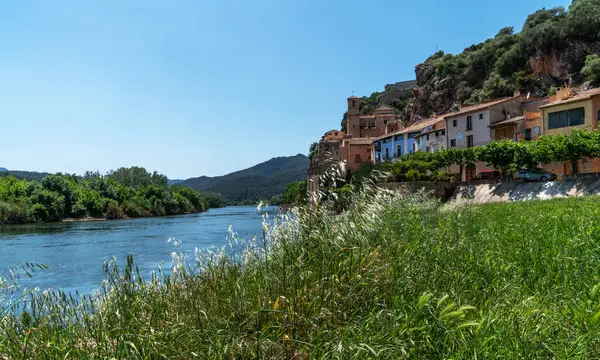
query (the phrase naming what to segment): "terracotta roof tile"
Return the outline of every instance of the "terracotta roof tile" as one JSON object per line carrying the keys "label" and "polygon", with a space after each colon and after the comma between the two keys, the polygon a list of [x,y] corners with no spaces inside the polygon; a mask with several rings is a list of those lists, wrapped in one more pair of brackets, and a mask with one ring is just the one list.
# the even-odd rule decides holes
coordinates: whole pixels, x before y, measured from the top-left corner
{"label": "terracotta roof tile", "polygon": [[515,99],[520,97],[508,97],[497,99],[484,103],[466,107],[468,108],[463,108],[459,111],[445,115],[445,118],[454,117],[463,115],[481,110],[487,109],[488,108],[505,102],[511,100]]}
{"label": "terracotta roof tile", "polygon": [[445,119],[445,115],[434,118],[425,119],[410,126],[395,132],[372,139],[377,140],[393,136],[422,131],[424,129],[429,126],[431,126]]}
{"label": "terracotta roof tile", "polygon": [[522,115],[520,116],[512,117],[509,119],[504,120],[488,125],[488,127],[493,128],[491,127],[496,127],[505,125],[515,123],[524,119],[524,116]]}
{"label": "terracotta roof tile", "polygon": [[596,88],[581,92],[572,96],[568,98],[544,105],[539,108],[546,108],[569,103],[586,100],[598,95],[600,95],[600,88]]}

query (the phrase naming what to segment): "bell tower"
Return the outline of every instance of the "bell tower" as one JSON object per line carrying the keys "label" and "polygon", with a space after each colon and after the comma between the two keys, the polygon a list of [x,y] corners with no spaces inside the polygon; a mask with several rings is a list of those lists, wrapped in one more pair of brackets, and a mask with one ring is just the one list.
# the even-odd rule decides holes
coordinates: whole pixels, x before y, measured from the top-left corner
{"label": "bell tower", "polygon": [[346,128],[346,134],[350,135],[355,138],[361,137],[360,134],[360,117],[359,104],[360,100],[357,96],[352,96],[347,99],[348,103],[347,121]]}

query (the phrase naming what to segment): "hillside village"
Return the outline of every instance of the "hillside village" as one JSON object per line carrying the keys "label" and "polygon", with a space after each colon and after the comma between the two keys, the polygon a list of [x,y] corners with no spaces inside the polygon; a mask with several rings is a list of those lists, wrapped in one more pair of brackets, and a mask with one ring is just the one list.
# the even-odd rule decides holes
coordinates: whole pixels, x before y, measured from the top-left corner
{"label": "hillside village", "polygon": [[[456,111],[420,119],[406,127],[393,108],[383,105],[375,109],[372,115],[361,115],[359,109],[359,98],[355,96],[348,97],[347,125],[345,131],[331,130],[325,133],[317,144],[312,154],[309,172],[309,190],[314,190],[317,185],[316,178],[333,165],[344,161],[349,171],[356,171],[363,162],[381,163],[399,161],[401,157],[418,151],[433,152],[445,149],[461,149],[480,146],[505,139],[516,141],[534,141],[543,135],[569,134],[573,129],[596,129],[600,120],[600,88],[572,88],[566,85],[557,90],[553,96],[537,97],[516,91],[512,97],[505,97],[475,104],[461,104]],[[450,167],[450,172],[456,174],[463,173],[460,181],[469,182],[480,172],[494,169],[485,163],[478,161],[466,165],[462,172],[457,164]],[[582,160],[578,163],[577,173],[600,173],[600,158],[586,160]],[[561,176],[570,174],[573,170],[570,163],[552,163],[541,165],[548,171]]]}

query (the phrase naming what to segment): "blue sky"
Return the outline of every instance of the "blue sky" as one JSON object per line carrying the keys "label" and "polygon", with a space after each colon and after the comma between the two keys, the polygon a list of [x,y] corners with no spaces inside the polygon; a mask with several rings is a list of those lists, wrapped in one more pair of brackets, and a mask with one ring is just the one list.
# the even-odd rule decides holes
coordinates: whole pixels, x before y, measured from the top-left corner
{"label": "blue sky", "polygon": [[519,30],[527,15],[540,8],[567,5],[570,1],[513,0],[493,1],[467,0],[374,1],[192,0],[103,0],[19,1],[4,1],[0,9],[0,168],[77,173],[136,165],[161,172],[172,178],[226,174],[275,157],[307,153],[308,146],[330,128],[338,128],[349,94],[367,95],[389,83],[414,78],[414,67],[438,49],[453,53],[496,34],[505,25]]}

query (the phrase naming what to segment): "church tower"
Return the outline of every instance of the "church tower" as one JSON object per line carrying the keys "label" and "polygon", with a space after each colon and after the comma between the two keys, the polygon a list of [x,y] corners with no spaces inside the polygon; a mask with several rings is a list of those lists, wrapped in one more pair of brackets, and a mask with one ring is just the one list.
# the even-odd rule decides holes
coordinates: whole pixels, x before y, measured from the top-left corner
{"label": "church tower", "polygon": [[359,104],[360,100],[357,96],[352,96],[347,99],[348,103],[348,107],[346,129],[346,134],[350,135],[354,138],[358,138],[361,137],[360,130],[360,117]]}

